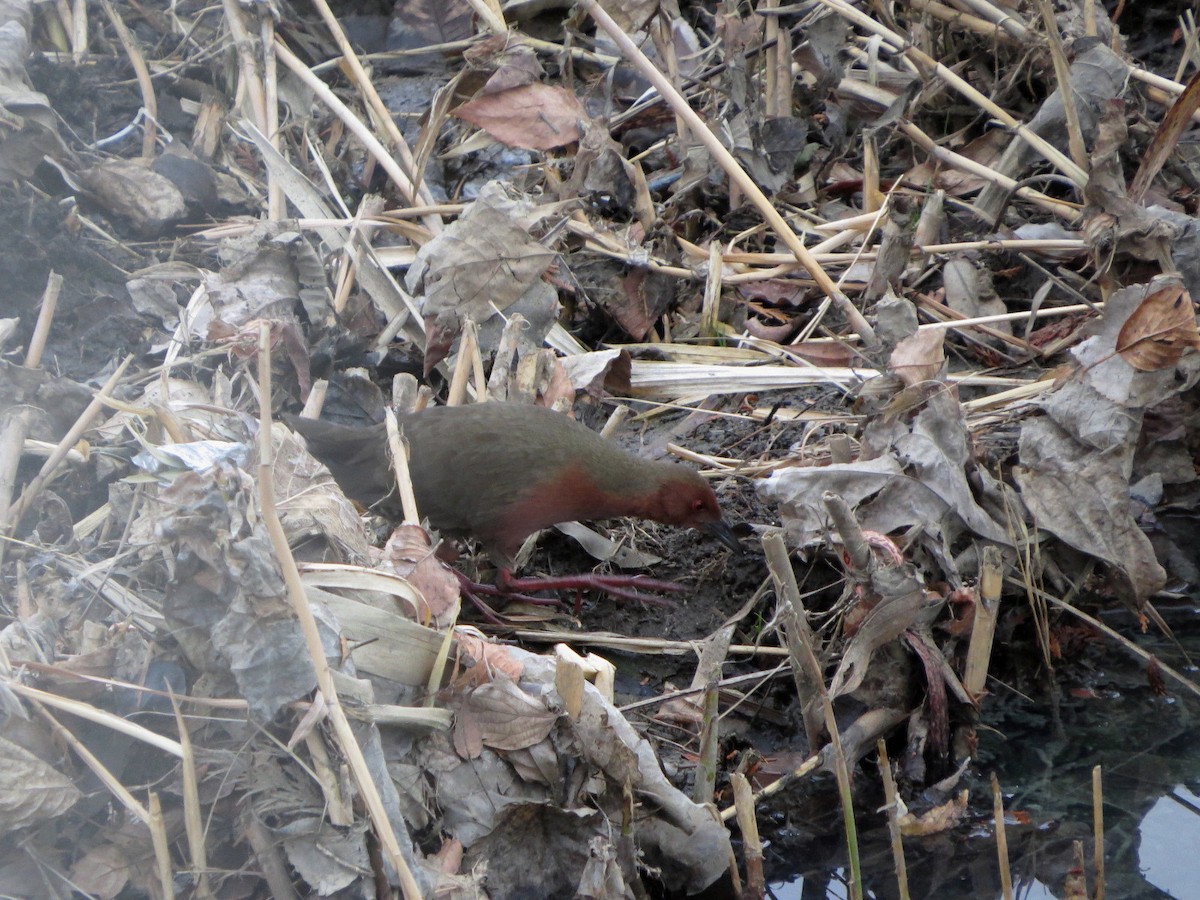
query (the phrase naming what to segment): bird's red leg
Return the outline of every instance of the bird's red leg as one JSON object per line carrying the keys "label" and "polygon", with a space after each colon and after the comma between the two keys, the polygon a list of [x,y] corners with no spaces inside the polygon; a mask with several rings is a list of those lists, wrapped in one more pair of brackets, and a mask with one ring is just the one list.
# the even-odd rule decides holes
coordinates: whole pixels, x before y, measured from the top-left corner
{"label": "bird's red leg", "polygon": [[562,602],[554,598],[536,597],[508,590],[504,586],[475,582],[461,572],[454,570],[459,581],[461,590],[483,611],[486,604],[483,604],[478,595],[483,595],[502,598],[506,600],[516,600],[534,605],[553,606],[561,606]]}
{"label": "bird's red leg", "polygon": [[487,587],[470,581],[466,576],[452,569],[459,580],[461,593],[469,599],[486,620],[493,624],[502,626],[507,625],[493,609],[478,596],[479,589]]}
{"label": "bird's red leg", "polygon": [[677,583],[641,576],[586,574],[567,576],[528,578],[514,578],[508,570],[501,568],[497,576],[497,586],[500,590],[513,596],[520,596],[516,592],[555,590],[594,591],[606,593],[619,599],[656,605],[670,606],[670,601],[642,591],[679,592],[686,589]]}
{"label": "bird's red leg", "polygon": [[683,585],[642,576],[584,574],[569,576],[537,578],[514,578],[509,570],[502,568],[497,571],[496,585],[475,582],[461,572],[454,570],[462,592],[489,622],[498,625],[509,625],[482,597],[486,597],[546,606],[563,606],[563,602],[555,598],[532,596],[531,591],[573,591],[575,595],[575,614],[579,614],[581,610],[582,592],[587,591],[603,592],[622,600],[665,606],[671,605],[670,601],[643,591],[678,592],[684,590]]}

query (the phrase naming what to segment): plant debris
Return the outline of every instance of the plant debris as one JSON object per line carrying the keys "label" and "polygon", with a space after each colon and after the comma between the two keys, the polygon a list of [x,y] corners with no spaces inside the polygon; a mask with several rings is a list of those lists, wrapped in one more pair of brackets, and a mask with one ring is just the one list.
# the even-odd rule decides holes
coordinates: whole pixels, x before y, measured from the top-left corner
{"label": "plant debris", "polygon": [[[990,798],[974,773],[996,642],[1033,647],[1048,678],[1071,657],[1065,646],[1112,633],[1093,613],[1116,607],[1170,636],[1160,605],[1200,581],[1195,549],[1161,524],[1164,510],[1195,520],[1200,271],[1197,34],[1194,16],[1121,5],[897,2],[885,19],[845,0],[777,4],[420,0],[372,7],[274,4],[16,3],[0,12],[0,162],[6,299],[0,320],[0,809],[0,883],[13,896],[641,897],[714,891],[763,890],[762,812],[782,796],[833,798],[810,774],[833,773],[846,822],[876,818],[913,841],[964,829]],[[671,605],[605,607],[581,596],[505,596],[503,572],[481,620],[460,589],[482,574],[421,523],[393,410],[497,400],[555,407],[647,456],[677,455],[708,478],[751,551],[741,556],[655,524],[566,524],[526,543],[516,564],[544,572],[623,568],[684,586]],[[387,435],[395,504],[356,507],[286,423],[302,412]],[[1200,694],[1191,677],[1115,635],[1145,662],[1156,693]],[[683,689],[646,666],[639,686],[601,654],[669,662]],[[854,829],[843,840],[850,896],[863,896]],[[1041,876],[1087,895],[1080,861]],[[879,784],[857,763],[874,753],[886,770]]]}

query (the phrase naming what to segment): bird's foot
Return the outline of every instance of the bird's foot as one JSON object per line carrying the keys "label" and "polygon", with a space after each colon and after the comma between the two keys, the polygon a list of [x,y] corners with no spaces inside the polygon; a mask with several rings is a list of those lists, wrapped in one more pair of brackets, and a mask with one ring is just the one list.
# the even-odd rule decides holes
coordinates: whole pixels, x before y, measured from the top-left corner
{"label": "bird's foot", "polygon": [[505,602],[515,601],[533,605],[563,607],[563,601],[553,597],[535,596],[530,592],[551,591],[573,591],[575,595],[575,614],[580,614],[583,591],[602,592],[621,600],[669,607],[672,601],[645,591],[673,593],[685,590],[684,585],[640,575],[603,575],[592,573],[568,576],[515,578],[507,569],[499,569],[495,585],[476,582],[460,572],[456,572],[462,592],[488,621],[497,625],[510,625],[484,598],[496,598]]}
{"label": "bird's foot", "polygon": [[455,570],[455,574],[459,581],[461,591],[488,621],[497,625],[511,625],[505,621],[482,597],[492,597],[501,598],[506,602],[514,600],[534,605],[547,606],[563,606],[560,600],[554,598],[536,597],[515,591],[509,590],[502,586],[472,581],[469,577]]}
{"label": "bird's foot", "polygon": [[622,600],[645,603],[652,605],[670,606],[671,602],[665,598],[646,593],[645,591],[671,593],[685,591],[684,585],[640,575],[603,575],[591,573],[568,576],[547,577],[515,578],[505,569],[500,569],[497,578],[497,587],[513,596],[526,596],[525,591],[571,590],[577,593],[577,612],[579,607],[578,595],[585,591],[595,591],[605,593]]}

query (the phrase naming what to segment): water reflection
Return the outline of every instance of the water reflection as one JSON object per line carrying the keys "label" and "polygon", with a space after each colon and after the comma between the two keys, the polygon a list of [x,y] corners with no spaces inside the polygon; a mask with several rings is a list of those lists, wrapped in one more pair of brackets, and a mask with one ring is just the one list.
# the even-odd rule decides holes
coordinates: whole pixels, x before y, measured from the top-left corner
{"label": "water reflection", "polygon": [[[1022,815],[1022,824],[1010,819],[1007,831],[1015,896],[1025,898],[1059,898],[1073,861],[1073,841],[1084,841],[1089,888],[1093,886],[1091,771],[1096,764],[1103,766],[1107,896],[1124,900],[1195,900],[1200,891],[1200,701],[1169,684],[1170,697],[1155,694],[1143,665],[1122,655],[1109,643],[1096,641],[1061,664],[1053,696],[1038,676],[1036,659],[1016,661],[1007,686],[992,684],[971,787],[974,826],[960,826],[954,833],[905,842],[911,896],[952,900],[1000,897],[998,869],[990,822],[990,796],[986,776],[994,770],[1005,792],[1005,810]],[[846,860],[836,808],[825,822],[812,822],[813,799],[810,794],[767,851],[773,896],[797,900],[847,897],[841,869]],[[888,900],[898,895],[881,815],[862,813],[874,807],[869,797],[858,800],[861,853],[867,896]],[[1200,658],[1200,615],[1194,610],[1175,611],[1171,624],[1192,658]],[[1149,634],[1138,639],[1144,647],[1177,665],[1178,650],[1165,640]],[[1112,623],[1127,635],[1135,632],[1130,623]]]}

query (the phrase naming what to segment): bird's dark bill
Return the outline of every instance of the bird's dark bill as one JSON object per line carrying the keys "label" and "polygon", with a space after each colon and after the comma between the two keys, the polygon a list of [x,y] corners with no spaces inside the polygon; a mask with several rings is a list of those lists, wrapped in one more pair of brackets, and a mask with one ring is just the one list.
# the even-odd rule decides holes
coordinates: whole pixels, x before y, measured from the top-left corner
{"label": "bird's dark bill", "polygon": [[706,524],[703,528],[717,538],[723,545],[736,552],[742,552],[744,548],[735,534],[733,529],[728,523],[723,520],[718,521]]}

